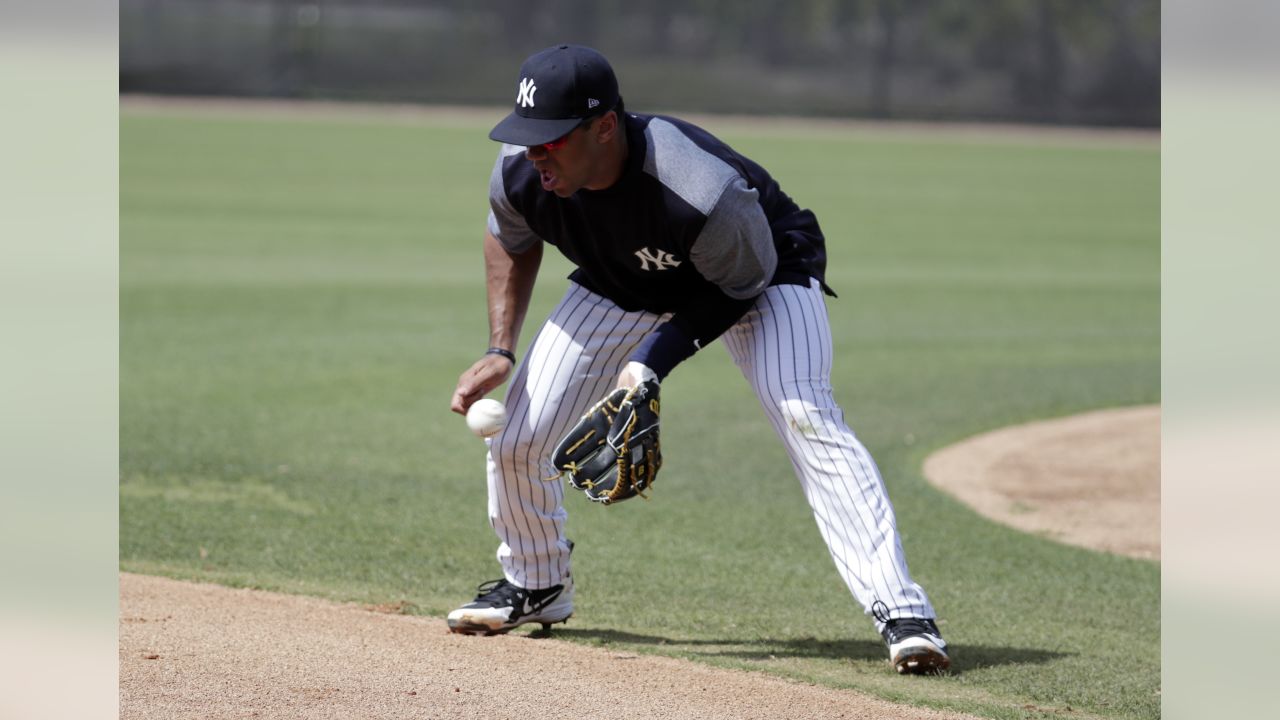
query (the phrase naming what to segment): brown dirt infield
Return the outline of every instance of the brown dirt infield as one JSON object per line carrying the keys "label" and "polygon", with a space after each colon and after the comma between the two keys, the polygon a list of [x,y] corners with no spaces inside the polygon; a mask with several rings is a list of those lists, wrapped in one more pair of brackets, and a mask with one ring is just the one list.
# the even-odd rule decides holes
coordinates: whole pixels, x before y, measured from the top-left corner
{"label": "brown dirt infield", "polygon": [[[442,619],[389,614],[358,606],[253,590],[243,590],[123,573],[120,578],[120,717],[125,718],[511,718],[515,717],[713,719],[873,718],[891,720],[951,720],[968,716],[896,705],[853,692],[789,681],[759,673],[726,670],[677,659],[628,653],[519,634],[487,638],[450,635]],[[1158,469],[1152,472],[1151,431],[1154,423],[1158,450],[1158,409],[1110,412],[999,431],[939,452],[925,465],[930,478],[956,470],[992,482],[993,507],[1021,520],[1049,518],[1054,507],[1073,509],[1084,502],[1098,518],[1099,497],[1116,501],[1117,515],[1130,521],[1105,526],[1120,530],[1151,518],[1150,503],[1158,504]],[[1125,537],[1100,541],[1104,549],[1146,554],[1151,546]],[[1072,510],[1069,526],[1081,524]],[[940,484],[955,492],[949,477]],[[1147,486],[1157,477],[1154,496]],[[1009,510],[1022,502],[1028,509]]]}
{"label": "brown dirt infield", "polygon": [[[1128,147],[1148,149],[1159,147],[1160,131],[1145,129],[978,122],[913,121],[781,116],[754,116],[676,112],[677,116],[714,131],[765,135],[824,134],[841,137],[862,136],[885,140],[926,138],[980,144],[1033,144],[1069,147]],[[121,110],[214,117],[219,116],[333,121],[338,120],[464,127],[493,125],[511,110],[508,106],[459,106],[288,99],[160,96],[128,94],[120,97]],[[662,108],[647,108],[645,112],[666,113]]]}
{"label": "brown dirt infield", "polygon": [[357,606],[251,590],[239,590],[125,573],[121,575],[120,698],[122,718],[206,719],[211,718],[560,718],[765,719],[858,718],[894,720],[959,720],[968,716],[900,706],[851,692],[784,680],[759,673],[729,671],[675,659],[622,652],[518,634],[485,638],[450,634],[442,619],[379,613]]}
{"label": "brown dirt infield", "polygon": [[1040,534],[1069,544],[1146,559],[1160,559],[1160,410],[1159,405],[1106,410],[1002,429],[978,436],[935,452],[925,460],[924,472],[929,481],[991,519],[1028,532]]}

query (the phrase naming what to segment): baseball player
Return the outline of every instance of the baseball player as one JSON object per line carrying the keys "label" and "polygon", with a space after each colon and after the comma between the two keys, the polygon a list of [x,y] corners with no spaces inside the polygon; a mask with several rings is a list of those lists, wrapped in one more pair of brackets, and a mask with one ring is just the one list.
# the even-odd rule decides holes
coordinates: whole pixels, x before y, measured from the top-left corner
{"label": "baseball player", "polygon": [[[488,508],[504,578],[480,585],[476,599],[448,614],[453,632],[494,635],[526,623],[562,623],[573,613],[572,544],[564,535],[563,485],[549,459],[566,430],[614,388],[656,387],[679,364],[720,337],[784,444],[838,572],[883,636],[898,673],[927,673],[945,670],[950,662],[929,598],[908,572],[892,507],[876,464],[845,421],[829,384],[833,351],[824,297],[826,255],[823,235],[814,214],[797,206],[765,169],[693,124],[670,117],[625,112],[614,72],[605,57],[590,48],[562,44],[532,55],[521,67],[514,110],[493,129],[489,138],[503,143],[491,175],[484,249],[491,348],[460,377],[451,404],[458,414],[507,380],[508,425],[488,442]],[[545,246],[550,244],[576,266],[565,293],[518,364],[514,352]]]}

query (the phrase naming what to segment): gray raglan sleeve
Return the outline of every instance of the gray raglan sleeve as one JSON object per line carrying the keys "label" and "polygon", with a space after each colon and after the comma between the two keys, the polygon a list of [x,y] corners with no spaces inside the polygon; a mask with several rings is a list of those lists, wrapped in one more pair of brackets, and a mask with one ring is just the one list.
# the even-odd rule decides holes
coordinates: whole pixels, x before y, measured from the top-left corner
{"label": "gray raglan sleeve", "polygon": [[489,189],[490,211],[488,215],[487,226],[488,230],[508,252],[520,255],[541,239],[532,231],[524,217],[515,209],[506,193],[504,185],[503,168],[504,160],[511,155],[523,152],[524,148],[503,144],[491,174]]}
{"label": "gray raglan sleeve", "polygon": [[739,300],[758,296],[768,286],[777,267],[778,257],[766,216],[758,201],[758,191],[748,187],[745,179],[736,175],[726,186],[711,211],[701,232],[690,250],[690,258],[697,270],[730,297]]}

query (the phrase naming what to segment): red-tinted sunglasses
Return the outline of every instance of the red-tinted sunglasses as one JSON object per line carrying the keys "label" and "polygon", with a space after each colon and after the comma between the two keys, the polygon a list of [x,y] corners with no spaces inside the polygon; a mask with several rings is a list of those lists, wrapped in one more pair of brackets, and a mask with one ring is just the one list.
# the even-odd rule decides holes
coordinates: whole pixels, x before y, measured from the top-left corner
{"label": "red-tinted sunglasses", "polygon": [[540,146],[549,152],[557,151],[563,147],[568,143],[570,135],[578,129],[588,125],[595,117],[584,118],[584,119],[567,133],[559,138],[543,144]]}

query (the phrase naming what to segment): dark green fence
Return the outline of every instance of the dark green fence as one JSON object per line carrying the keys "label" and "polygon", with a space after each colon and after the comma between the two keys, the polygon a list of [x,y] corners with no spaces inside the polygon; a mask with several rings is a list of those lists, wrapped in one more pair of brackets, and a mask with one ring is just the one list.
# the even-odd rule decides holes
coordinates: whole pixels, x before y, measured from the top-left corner
{"label": "dark green fence", "polygon": [[313,0],[120,0],[120,79],[122,92],[344,99],[438,103],[504,104],[514,98],[519,63],[527,54],[561,41],[595,46],[612,58],[630,108],[924,119],[1024,121],[1073,124],[1159,126],[1160,8],[1158,0],[658,0],[651,2],[612,0]]}

